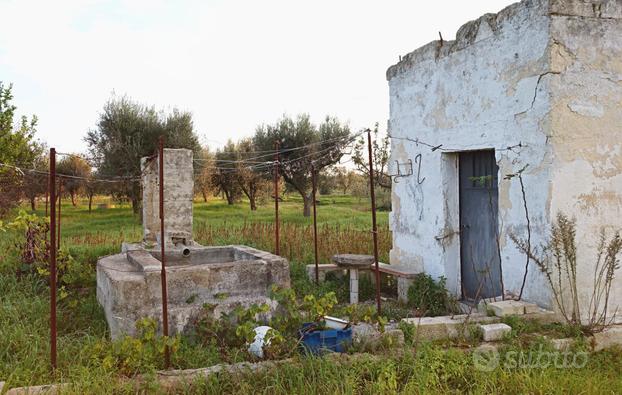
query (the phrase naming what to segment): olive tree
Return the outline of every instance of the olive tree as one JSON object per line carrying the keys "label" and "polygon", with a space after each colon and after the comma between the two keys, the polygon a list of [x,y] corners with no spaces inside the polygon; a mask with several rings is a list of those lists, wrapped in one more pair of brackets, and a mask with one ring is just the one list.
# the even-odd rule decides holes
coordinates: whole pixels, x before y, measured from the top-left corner
{"label": "olive tree", "polygon": [[193,150],[196,157],[201,149],[193,125],[192,114],[174,109],[169,113],[133,101],[127,97],[112,97],[104,106],[96,128],[89,131],[85,139],[96,162],[96,166],[101,177],[118,177],[129,178],[125,186],[116,186],[118,191],[130,198],[134,212],[138,214],[140,206],[140,182],[135,180],[141,175],[140,162],[141,157],[152,155],[156,152],[159,137],[164,135],[167,148],[185,148]]}
{"label": "olive tree", "polygon": [[253,140],[253,144],[258,151],[268,151],[274,148],[277,141],[279,145],[280,161],[279,171],[286,183],[300,194],[304,202],[303,215],[309,217],[312,200],[311,191],[312,171],[317,176],[325,168],[338,162],[344,154],[344,148],[349,142],[350,130],[347,124],[342,123],[336,118],[327,116],[319,126],[312,123],[308,114],[300,114],[295,119],[285,116],[272,125],[262,125],[257,128]]}

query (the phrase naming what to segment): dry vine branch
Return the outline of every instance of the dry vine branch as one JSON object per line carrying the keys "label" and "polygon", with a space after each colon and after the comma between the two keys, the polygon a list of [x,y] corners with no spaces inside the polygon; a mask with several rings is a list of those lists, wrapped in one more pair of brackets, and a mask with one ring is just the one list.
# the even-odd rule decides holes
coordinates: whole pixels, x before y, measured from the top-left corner
{"label": "dry vine branch", "polygon": [[[577,283],[577,272],[576,221],[570,219],[562,213],[558,213],[556,220],[552,226],[550,241],[542,247],[540,252],[531,248],[527,241],[519,238],[515,235],[510,235],[513,241],[521,251],[530,257],[545,275],[553,293],[556,305],[567,323],[581,326],[585,332],[592,332],[601,331],[612,324],[617,314],[617,307],[609,317],[609,300],[616,272],[620,267],[618,256],[622,250],[622,238],[618,230],[608,243],[603,229],[597,249],[597,257],[594,272],[593,287],[585,321],[582,316]],[[565,301],[568,294],[571,300]]]}

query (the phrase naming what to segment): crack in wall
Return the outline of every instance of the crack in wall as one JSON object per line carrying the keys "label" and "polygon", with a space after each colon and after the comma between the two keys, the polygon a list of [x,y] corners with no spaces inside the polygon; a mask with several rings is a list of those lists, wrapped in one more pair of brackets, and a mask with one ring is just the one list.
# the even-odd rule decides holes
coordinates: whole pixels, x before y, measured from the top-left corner
{"label": "crack in wall", "polygon": [[562,72],[554,71],[548,71],[544,73],[539,74],[534,90],[534,93],[530,107],[527,109],[518,113],[514,114],[515,117],[526,113],[534,108],[535,102],[537,98],[538,90],[541,80],[547,75],[560,75],[561,73]]}

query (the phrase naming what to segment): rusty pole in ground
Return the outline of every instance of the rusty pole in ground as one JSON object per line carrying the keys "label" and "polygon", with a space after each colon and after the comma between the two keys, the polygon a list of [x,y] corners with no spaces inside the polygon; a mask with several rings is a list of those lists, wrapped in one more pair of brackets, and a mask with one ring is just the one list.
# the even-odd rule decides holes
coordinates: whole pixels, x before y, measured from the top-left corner
{"label": "rusty pole in ground", "polygon": [[[163,332],[164,337],[168,337],[168,312],[167,293],[166,270],[165,245],[165,234],[164,211],[164,137],[160,135],[159,144],[159,202],[160,232],[161,262],[161,278],[162,300]],[[165,366],[168,370],[170,366],[170,351],[167,344],[165,347]]]}
{"label": "rusty pole in ground", "polygon": [[367,129],[368,142],[369,164],[370,187],[370,191],[372,214],[372,228],[374,252],[375,272],[376,292],[377,312],[379,316],[381,313],[380,286],[380,276],[379,267],[377,231],[376,212],[375,194],[374,185],[373,155],[372,150],[371,133],[370,129]]}
{"label": "rusty pole in ground", "polygon": [[45,194],[45,217],[49,216],[48,215],[48,206],[49,186],[49,175],[48,178],[48,183]]}
{"label": "rusty pole in ground", "polygon": [[62,194],[62,178],[58,176],[58,183],[59,181],[58,190],[58,211],[57,228],[58,226],[57,233],[56,237],[57,239],[57,249],[60,250],[61,234],[61,216]]}
{"label": "rusty pole in ground", "polygon": [[56,153],[55,148],[50,148],[50,169],[48,186],[50,197],[50,242],[49,246],[50,284],[50,357],[52,369],[56,369],[57,365],[57,345],[56,308],[56,257],[57,251],[56,246],[56,184],[55,180],[56,176]]}
{"label": "rusty pole in ground", "polygon": [[319,273],[318,250],[317,223],[316,204],[316,194],[317,188],[316,171],[315,166],[316,165],[312,164],[312,190],[313,212],[313,218],[314,240],[314,247],[315,269],[315,277],[316,285],[319,284]]}
{"label": "rusty pole in ground", "polygon": [[275,255],[280,255],[280,250],[279,217],[279,203],[278,205],[279,195],[278,185],[279,177],[279,142],[275,140],[275,154],[274,177],[274,183],[275,205]]}

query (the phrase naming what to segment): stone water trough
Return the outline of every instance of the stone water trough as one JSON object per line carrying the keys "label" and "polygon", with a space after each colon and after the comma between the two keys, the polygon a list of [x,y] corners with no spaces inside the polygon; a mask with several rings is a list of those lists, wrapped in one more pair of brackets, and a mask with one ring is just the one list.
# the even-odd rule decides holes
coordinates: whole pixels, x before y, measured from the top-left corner
{"label": "stone water trough", "polygon": [[[205,304],[215,304],[214,315],[227,312],[240,305],[249,306],[254,303],[267,303],[274,308],[276,304],[269,297],[272,286],[290,287],[289,265],[286,259],[267,252],[244,246],[230,246],[208,247],[200,245],[192,240],[192,195],[193,191],[192,154],[190,150],[166,149],[164,153],[164,167],[165,249],[168,299],[169,333],[183,333]],[[112,338],[117,338],[125,334],[134,335],[136,321],[144,317],[150,317],[158,320],[160,328],[162,324],[162,307],[160,233],[157,207],[159,203],[157,177],[158,159],[142,160],[143,176],[143,214],[144,240],[139,243],[124,243],[121,253],[99,258],[97,265],[97,298],[104,310]]]}

